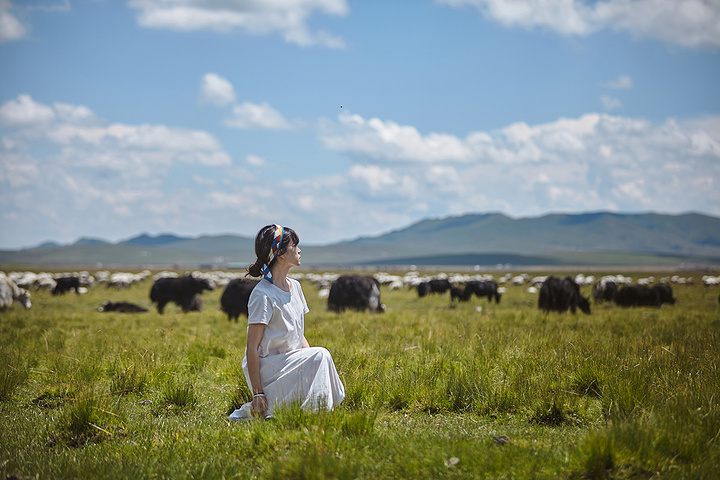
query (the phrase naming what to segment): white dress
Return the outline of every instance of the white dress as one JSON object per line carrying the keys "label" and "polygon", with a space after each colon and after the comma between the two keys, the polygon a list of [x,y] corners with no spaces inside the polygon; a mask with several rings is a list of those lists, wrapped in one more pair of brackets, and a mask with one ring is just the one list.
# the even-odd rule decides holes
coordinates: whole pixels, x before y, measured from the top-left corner
{"label": "white dress", "polygon": [[[309,310],[299,282],[288,277],[291,287],[288,293],[263,278],[250,295],[248,306],[248,324],[266,324],[258,350],[260,363],[260,377],[268,405],[267,416],[272,416],[275,408],[281,405],[296,401],[304,408],[309,409],[326,408],[331,410],[345,398],[344,387],[340,379],[329,351],[323,347],[302,348],[304,336],[304,316]],[[231,420],[247,420],[251,418],[250,409],[250,401],[229,415]],[[248,387],[252,390],[247,364],[247,354],[244,355],[242,366]]]}

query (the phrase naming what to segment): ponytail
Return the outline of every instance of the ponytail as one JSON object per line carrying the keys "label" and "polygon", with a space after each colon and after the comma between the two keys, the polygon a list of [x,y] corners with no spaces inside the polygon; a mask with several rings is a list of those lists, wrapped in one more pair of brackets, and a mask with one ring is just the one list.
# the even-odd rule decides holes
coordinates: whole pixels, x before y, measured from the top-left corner
{"label": "ponytail", "polygon": [[254,263],[247,268],[247,272],[245,276],[258,277],[262,276],[262,262],[259,258]]}

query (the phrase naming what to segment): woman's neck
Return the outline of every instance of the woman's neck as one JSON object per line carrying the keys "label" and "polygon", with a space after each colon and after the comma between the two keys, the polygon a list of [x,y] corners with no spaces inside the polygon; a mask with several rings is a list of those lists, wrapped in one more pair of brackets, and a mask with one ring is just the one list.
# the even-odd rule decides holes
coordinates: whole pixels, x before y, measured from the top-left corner
{"label": "woman's neck", "polygon": [[284,291],[290,291],[290,285],[287,279],[289,268],[283,268],[279,265],[275,265],[271,270],[272,278],[272,283],[279,288]]}

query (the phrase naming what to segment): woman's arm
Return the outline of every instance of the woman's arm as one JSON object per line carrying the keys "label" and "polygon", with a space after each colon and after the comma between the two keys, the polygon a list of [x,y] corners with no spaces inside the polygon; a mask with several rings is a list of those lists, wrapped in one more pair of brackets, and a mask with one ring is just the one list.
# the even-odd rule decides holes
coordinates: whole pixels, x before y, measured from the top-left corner
{"label": "woman's arm", "polygon": [[246,354],[248,371],[252,388],[253,398],[251,411],[262,418],[265,416],[268,406],[265,396],[256,396],[254,395],[264,393],[261,381],[258,348],[266,326],[263,324],[251,324],[248,326],[247,341],[247,347]]}

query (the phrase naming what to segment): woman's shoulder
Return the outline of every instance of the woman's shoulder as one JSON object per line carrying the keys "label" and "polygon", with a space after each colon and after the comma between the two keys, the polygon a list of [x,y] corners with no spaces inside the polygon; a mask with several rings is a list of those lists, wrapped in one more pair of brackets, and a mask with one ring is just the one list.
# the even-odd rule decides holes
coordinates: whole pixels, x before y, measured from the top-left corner
{"label": "woman's shoulder", "polygon": [[272,286],[270,282],[263,278],[259,282],[253,289],[251,293],[251,297],[259,295],[267,295],[271,290],[268,288]]}
{"label": "woman's shoulder", "polygon": [[288,277],[291,283],[292,287],[292,291],[299,292],[297,293],[303,294],[301,284],[299,280],[292,278]]}

